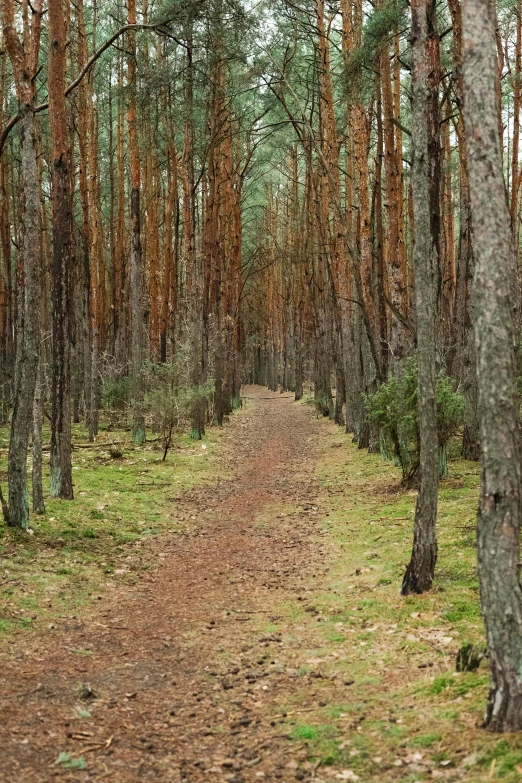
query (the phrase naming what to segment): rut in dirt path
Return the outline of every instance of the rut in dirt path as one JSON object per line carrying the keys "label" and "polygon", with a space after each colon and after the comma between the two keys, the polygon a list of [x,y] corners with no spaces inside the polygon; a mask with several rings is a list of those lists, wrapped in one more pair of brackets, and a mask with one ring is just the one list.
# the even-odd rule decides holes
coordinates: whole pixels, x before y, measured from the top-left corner
{"label": "rut in dirt path", "polygon": [[[277,661],[285,647],[300,642],[284,638],[284,625],[275,633],[269,625],[282,621],[277,613],[287,597],[293,599],[323,569],[318,542],[319,488],[313,472],[324,431],[308,407],[256,388],[248,389],[248,407],[230,422],[223,464],[224,479],[184,494],[175,511],[192,525],[189,536],[164,536],[149,545],[159,567],[132,587],[118,587],[106,593],[99,605],[77,620],[65,620],[54,632],[15,636],[1,657],[2,683],[0,719],[0,781],[98,781],[106,778],[116,782],[150,780],[195,783],[205,780],[234,783],[274,779],[286,781],[313,779],[314,769],[291,756],[285,736],[278,733],[276,713],[291,693],[292,682]],[[68,769],[54,763],[61,752],[85,759],[85,770]],[[79,702],[80,685],[90,685],[95,696]]]}

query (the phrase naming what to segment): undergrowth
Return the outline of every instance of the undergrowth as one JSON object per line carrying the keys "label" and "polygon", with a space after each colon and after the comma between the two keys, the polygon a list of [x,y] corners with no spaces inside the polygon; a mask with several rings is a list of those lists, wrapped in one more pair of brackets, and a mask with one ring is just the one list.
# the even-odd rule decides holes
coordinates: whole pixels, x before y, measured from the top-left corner
{"label": "undergrowth", "polygon": [[[74,433],[73,473],[75,500],[68,501],[46,498],[46,513],[41,516],[31,515],[32,536],[6,527],[0,521],[0,638],[11,632],[52,625],[56,617],[73,615],[105,588],[124,582],[132,584],[140,573],[153,567],[145,546],[147,540],[167,532],[183,533],[191,521],[178,517],[176,502],[181,493],[199,483],[214,480],[216,470],[216,455],[222,432],[216,428],[211,429],[204,441],[196,444],[187,437],[179,437],[166,462],[162,461],[162,444],[156,440],[138,448],[133,446],[128,431],[102,431],[96,443],[91,447],[86,443],[84,431],[78,428]],[[7,452],[4,447],[0,453],[0,475],[5,476]],[[110,448],[115,442],[123,455],[118,459],[111,458]],[[44,487],[48,485],[48,452],[44,453]],[[8,432],[4,428],[0,432],[0,448],[8,443]],[[48,442],[49,434],[44,432],[44,442]]]}
{"label": "undergrowth", "polygon": [[291,716],[280,721],[288,726],[290,742],[305,743],[309,760],[317,766],[320,779],[330,780],[340,766],[351,780],[416,782],[438,779],[478,783],[487,780],[515,783],[522,776],[522,737],[490,735],[480,727],[487,698],[489,677],[486,660],[476,672],[456,673],[456,655],[462,644],[484,642],[476,571],[475,520],[479,488],[478,465],[462,461],[452,461],[448,476],[441,481],[438,524],[439,552],[434,591],[424,596],[399,597],[402,576],[410,555],[416,491],[401,488],[401,472],[377,456],[360,451],[331,422],[323,422],[329,433],[318,468],[326,511],[322,523],[321,545],[328,539],[329,552],[324,563],[329,572],[319,588],[307,585],[297,603],[284,606],[290,620],[285,633],[299,637],[301,649],[291,666],[298,668],[308,663],[313,675],[336,682],[330,696],[320,702],[313,696],[316,679],[307,679],[284,708],[290,714],[306,713],[306,724]]}
{"label": "undergrowth", "polygon": [[[400,487],[400,471],[378,457],[361,451],[331,422],[323,421],[325,435],[317,473],[322,488],[316,506],[304,510],[278,504],[277,513],[302,515],[311,510],[320,521],[316,540],[325,567],[320,576],[302,571],[298,592],[287,595],[273,617],[256,620],[260,634],[283,634],[274,669],[293,672],[293,684],[271,714],[272,724],[287,737],[290,746],[300,747],[323,780],[335,779],[340,768],[362,783],[419,783],[430,780],[513,783],[522,777],[522,736],[496,736],[480,728],[490,680],[485,660],[476,672],[456,673],[456,655],[462,644],[483,644],[476,568],[475,519],[479,487],[478,466],[462,461],[451,462],[449,475],[441,481],[438,528],[439,552],[434,591],[424,596],[399,597],[403,572],[410,555],[415,492]],[[189,532],[192,522],[176,512],[176,497],[191,485],[216,478],[216,453],[223,432],[215,428],[203,444],[184,439],[165,464],[155,443],[133,450],[127,432],[102,435],[95,449],[76,449],[74,456],[76,498],[72,503],[49,500],[46,516],[32,519],[34,536],[4,530],[0,538],[1,586],[0,636],[52,624],[56,617],[78,613],[104,589],[137,579],[140,571],[154,567],[144,545],[148,538],[170,531]],[[256,529],[262,536],[273,523],[269,509],[256,519]],[[110,440],[124,440],[122,461],[110,459]],[[89,650],[77,649],[77,656],[89,655]],[[4,452],[0,469],[5,470]]]}

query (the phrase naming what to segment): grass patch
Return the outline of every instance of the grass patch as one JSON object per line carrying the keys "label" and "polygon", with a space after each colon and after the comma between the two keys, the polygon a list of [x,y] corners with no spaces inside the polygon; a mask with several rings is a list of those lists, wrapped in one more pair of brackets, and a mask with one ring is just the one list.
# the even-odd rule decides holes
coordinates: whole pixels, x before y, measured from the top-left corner
{"label": "grass patch", "polygon": [[291,733],[291,738],[298,741],[307,740],[311,740],[317,738],[319,734],[319,729],[316,727],[304,724],[302,724],[294,727]]}
{"label": "grass patch", "polygon": [[438,733],[427,733],[429,734],[420,735],[413,738],[410,742],[411,746],[418,748],[431,748],[435,744],[442,740],[442,735]]}
{"label": "grass patch", "polygon": [[480,767],[487,768],[495,773],[498,778],[503,779],[513,779],[520,780],[522,765],[522,741],[519,739],[514,741],[501,740],[483,756],[480,762]]}
{"label": "grass patch", "polygon": [[317,472],[321,486],[320,513],[324,514],[317,540],[322,552],[325,576],[313,582],[304,577],[301,602],[285,603],[284,637],[292,647],[287,665],[299,670],[311,662],[310,674],[296,681],[288,714],[306,714],[306,723],[299,722],[291,728],[291,739],[305,743],[308,760],[328,769],[323,777],[335,779],[336,768],[353,770],[364,783],[425,780],[437,777],[480,783],[485,779],[515,783],[522,774],[522,741],[515,736],[501,739],[480,729],[489,680],[486,660],[475,673],[455,673],[457,652],[464,643],[483,644],[484,638],[479,602],[475,539],[475,520],[479,488],[479,465],[456,459],[449,464],[449,476],[441,481],[438,522],[439,554],[433,591],[426,595],[401,598],[399,594],[404,569],[410,558],[416,491],[401,489],[399,470],[381,458],[359,450],[332,422],[320,421],[326,435]]}
{"label": "grass patch", "polygon": [[66,752],[62,752],[58,757],[56,763],[61,765],[63,768],[73,770],[83,770],[87,768],[87,764],[84,757],[82,756],[74,758],[70,754]]}
{"label": "grass patch", "polygon": [[[183,533],[195,524],[194,520],[179,515],[176,502],[183,492],[200,483],[214,481],[216,476],[216,457],[224,431],[211,427],[203,445],[181,437],[175,450],[170,452],[166,462],[161,461],[161,444],[151,442],[140,448],[134,447],[127,431],[106,432],[103,426],[94,448],[90,446],[82,429],[76,427],[73,437],[76,448],[73,453],[74,500],[69,502],[46,497],[46,514],[41,516],[31,515],[32,535],[4,527],[0,521],[0,633],[4,636],[13,630],[40,628],[64,616],[75,615],[109,585],[135,581],[141,573],[153,566],[143,545],[149,538],[167,533],[176,534]],[[123,459],[114,461],[109,452],[112,441],[122,442]],[[44,452],[44,489],[49,483],[48,454]],[[7,452],[0,452],[0,473],[7,469]],[[7,443],[8,430],[0,427],[0,443]],[[46,429],[43,442],[48,442],[49,433]]]}

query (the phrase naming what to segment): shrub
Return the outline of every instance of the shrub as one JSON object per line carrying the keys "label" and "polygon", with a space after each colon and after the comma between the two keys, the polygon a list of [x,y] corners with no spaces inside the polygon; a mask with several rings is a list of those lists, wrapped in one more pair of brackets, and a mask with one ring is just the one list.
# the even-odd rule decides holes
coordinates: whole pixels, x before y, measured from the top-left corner
{"label": "shrub", "polygon": [[116,380],[110,380],[104,382],[102,393],[102,403],[105,409],[123,410],[130,400],[130,380],[127,376]]}
{"label": "shrub", "polygon": [[[403,483],[408,484],[415,478],[419,465],[418,381],[416,360],[411,358],[407,361],[403,375],[399,378],[393,377],[379,388],[376,393],[367,397],[365,401],[368,420],[380,428],[381,451],[386,458],[394,457],[401,469]],[[447,472],[447,461],[446,450],[448,442],[463,421],[464,399],[460,394],[454,392],[450,380],[444,373],[440,373],[437,382],[437,418],[441,476]]]}
{"label": "shrub", "polygon": [[198,403],[209,398],[214,391],[214,379],[209,379],[204,383],[197,386],[191,385],[186,352],[180,349],[175,358],[170,362],[162,364],[154,364],[150,363],[147,367],[146,380],[147,385],[146,404],[152,418],[154,429],[161,433],[164,445],[163,460],[165,460],[172,441],[175,430],[182,428],[190,416],[191,412]]}

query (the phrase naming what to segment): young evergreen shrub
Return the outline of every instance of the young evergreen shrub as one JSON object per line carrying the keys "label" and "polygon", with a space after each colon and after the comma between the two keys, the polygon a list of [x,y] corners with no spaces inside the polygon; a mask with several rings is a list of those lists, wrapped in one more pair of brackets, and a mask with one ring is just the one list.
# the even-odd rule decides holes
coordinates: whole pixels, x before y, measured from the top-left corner
{"label": "young evergreen shrub", "polygon": [[[415,478],[419,465],[418,381],[416,361],[412,358],[407,361],[403,375],[399,378],[391,377],[387,383],[382,385],[375,394],[366,397],[365,401],[368,420],[380,428],[381,453],[387,458],[393,457],[402,470],[402,482],[409,485]],[[460,394],[454,392],[450,380],[444,373],[440,373],[437,382],[437,418],[441,476],[447,472],[447,444],[463,421],[464,399]]]}
{"label": "young evergreen shrub", "polygon": [[130,399],[130,380],[127,376],[116,380],[108,380],[104,382],[102,392],[102,404],[104,408],[115,410],[123,410]]}
{"label": "young evergreen shrub", "polygon": [[186,426],[194,406],[203,400],[208,400],[214,392],[214,380],[210,379],[198,386],[191,384],[187,351],[180,348],[175,359],[169,362],[161,364],[148,363],[145,376],[147,389],[145,400],[154,431],[160,432],[164,445],[163,459],[166,459],[167,453],[172,443],[174,432]]}
{"label": "young evergreen shrub", "polygon": [[330,409],[326,398],[324,394],[319,394],[316,398],[315,396],[313,402],[316,412],[317,419],[321,416],[326,417],[330,415]]}

